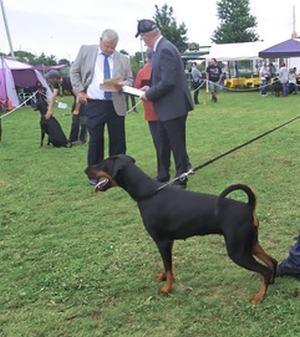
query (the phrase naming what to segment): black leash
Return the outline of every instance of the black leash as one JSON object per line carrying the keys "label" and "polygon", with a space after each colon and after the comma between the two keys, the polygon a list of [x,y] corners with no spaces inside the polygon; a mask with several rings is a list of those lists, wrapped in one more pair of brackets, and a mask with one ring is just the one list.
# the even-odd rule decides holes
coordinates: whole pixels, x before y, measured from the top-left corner
{"label": "black leash", "polygon": [[187,175],[193,174],[197,171],[205,167],[226,156],[250,144],[259,139],[264,137],[269,134],[289,124],[300,118],[300,114],[282,124],[267,131],[245,142],[217,156],[194,168],[192,168],[187,172],[182,173],[181,175],[160,186],[156,191],[160,191],[161,190],[167,186],[172,184],[177,181],[183,181],[189,176]]}

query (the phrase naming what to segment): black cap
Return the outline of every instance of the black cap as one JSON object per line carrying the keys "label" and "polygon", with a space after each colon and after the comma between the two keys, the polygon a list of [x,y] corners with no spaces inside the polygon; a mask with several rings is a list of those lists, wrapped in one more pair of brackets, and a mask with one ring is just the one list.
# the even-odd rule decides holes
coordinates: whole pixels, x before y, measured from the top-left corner
{"label": "black cap", "polygon": [[151,20],[148,19],[138,20],[137,32],[135,36],[136,38],[139,34],[144,33],[146,33],[152,31],[157,28],[157,26],[155,22]]}
{"label": "black cap", "polygon": [[58,71],[54,69],[49,70],[46,74],[46,79],[48,80],[55,79],[59,78],[58,79],[61,77]]}

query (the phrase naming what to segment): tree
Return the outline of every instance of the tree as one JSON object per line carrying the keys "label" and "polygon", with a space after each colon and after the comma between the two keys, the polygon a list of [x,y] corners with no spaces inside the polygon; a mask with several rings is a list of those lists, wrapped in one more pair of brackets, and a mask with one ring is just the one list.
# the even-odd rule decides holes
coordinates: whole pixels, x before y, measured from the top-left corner
{"label": "tree", "polygon": [[33,63],[31,64],[40,64],[49,65],[53,65],[57,64],[56,57],[54,55],[46,56],[43,52],[40,56],[36,57]]}
{"label": "tree", "polygon": [[39,56],[37,56],[33,54],[30,52],[20,50],[14,52],[16,60],[34,65],[38,64],[51,65],[57,65],[56,58],[54,55],[47,56],[43,53]]}
{"label": "tree", "polygon": [[27,63],[32,64],[35,58],[35,55],[30,52],[19,50],[14,52],[15,56],[18,61]]}
{"label": "tree", "polygon": [[192,43],[188,43],[188,50],[191,51],[198,51],[200,49],[200,45],[199,44],[195,42],[190,42]]}
{"label": "tree", "polygon": [[135,55],[131,56],[130,59],[131,67],[133,74],[136,74],[139,69],[143,66],[142,61],[144,58],[145,60],[145,55],[142,56],[141,52],[136,52]]}
{"label": "tree", "polygon": [[212,41],[216,43],[226,43],[247,42],[258,41],[258,36],[254,30],[257,25],[256,18],[250,14],[249,0],[221,0],[217,2],[217,7],[218,17],[220,21],[220,25],[214,32],[211,38]]}
{"label": "tree", "polygon": [[166,4],[160,9],[156,4],[155,7],[156,11],[154,17],[154,21],[155,21],[163,36],[169,40],[177,47],[180,52],[184,52],[188,47],[186,33],[187,33],[187,29],[184,23],[182,23],[178,26],[176,21],[173,15],[173,8]]}

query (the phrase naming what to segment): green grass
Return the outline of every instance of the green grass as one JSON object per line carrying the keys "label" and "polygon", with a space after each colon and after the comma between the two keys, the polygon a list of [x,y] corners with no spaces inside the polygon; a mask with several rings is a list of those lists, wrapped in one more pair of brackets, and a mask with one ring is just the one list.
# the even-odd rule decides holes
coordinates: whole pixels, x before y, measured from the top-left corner
{"label": "green grass", "polygon": [[[3,137],[0,148],[0,337],[7,337],[145,337],[258,336],[299,337],[300,282],[290,278],[280,278],[269,289],[268,296],[263,304],[255,306],[249,303],[250,296],[258,289],[260,282],[258,276],[236,266],[227,257],[222,236],[209,236],[176,242],[174,249],[174,262],[177,279],[172,295],[165,297],[156,293],[159,285],[154,279],[161,266],[161,261],[156,247],[145,231],[136,205],[123,190],[116,188],[97,195],[88,184],[83,171],[86,164],[87,145],[67,149],[39,148],[39,114],[29,108],[23,108],[3,120]],[[217,194],[230,184],[238,182],[249,184],[257,193],[260,224],[260,240],[264,248],[280,261],[284,258],[300,229],[300,120],[204,168],[189,179],[189,189]],[[187,129],[188,147],[192,164],[196,166],[299,114],[300,110],[300,99],[297,95],[286,98],[262,97],[255,93],[221,93],[219,104],[212,104],[201,91],[201,103],[189,116]],[[138,165],[150,175],[155,176],[155,156],[149,132],[140,107],[140,112],[130,114],[126,120],[128,153],[136,159]],[[71,116],[61,109],[56,114],[68,134],[71,122]],[[246,198],[238,194],[236,198]]]}

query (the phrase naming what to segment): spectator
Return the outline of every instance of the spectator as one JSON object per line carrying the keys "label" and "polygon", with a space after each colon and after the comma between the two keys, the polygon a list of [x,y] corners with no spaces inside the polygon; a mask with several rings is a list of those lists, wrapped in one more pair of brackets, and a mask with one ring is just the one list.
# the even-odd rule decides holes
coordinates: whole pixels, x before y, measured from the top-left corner
{"label": "spectator", "polygon": [[260,79],[261,83],[260,92],[262,96],[267,96],[267,89],[270,77],[270,72],[268,67],[266,63],[263,63],[259,71]]}
{"label": "spectator", "polygon": [[288,81],[289,79],[289,88],[288,92],[291,93],[297,94],[298,93],[297,78],[297,72],[296,67],[289,69]]}
{"label": "spectator", "polygon": [[197,67],[197,63],[193,62],[192,65],[191,73],[192,79],[192,88],[194,91],[193,100],[194,98],[194,104],[199,104],[199,96],[200,88],[202,77],[201,73],[198,69]]}
{"label": "spectator", "polygon": [[[118,42],[118,35],[114,30],[106,29],[101,35],[99,45],[83,45],[71,67],[70,74],[73,87],[78,96],[80,102],[85,105],[85,112],[87,120],[87,128],[90,136],[87,161],[89,166],[101,162],[104,158],[104,128],[107,124],[109,140],[109,155],[121,154],[125,154],[126,150],[125,129],[125,116],[127,109],[125,96],[122,92],[122,85],[132,85],[132,72],[128,58],[115,50]],[[99,84],[110,78],[119,79],[112,86],[111,91],[105,91],[100,88]],[[97,184],[95,180],[89,178],[89,182],[94,185]]]}
{"label": "spectator", "polygon": [[279,80],[282,85],[283,92],[283,96],[287,96],[288,94],[288,74],[289,76],[288,70],[285,64],[286,63],[282,63],[280,68],[279,71]]}
{"label": "spectator", "polygon": [[[188,111],[193,109],[193,104],[184,69],[180,54],[177,49],[172,43],[162,36],[155,22],[151,20],[140,20],[138,24],[136,38],[139,34],[148,47],[153,49],[152,66],[151,86],[144,86],[145,93],[142,98],[153,102],[155,111],[158,117],[157,137],[159,161],[160,165],[158,171],[157,180],[164,182],[170,179],[170,159],[166,148],[170,147],[175,159],[176,177],[189,170],[189,160],[186,148],[186,122]],[[186,188],[187,180],[182,181],[177,180],[176,182],[181,188]]]}
{"label": "spectator", "polygon": [[272,78],[276,77],[276,68],[272,62],[269,63],[269,68],[270,78]]}
{"label": "spectator", "polygon": [[215,58],[212,58],[209,62],[209,64],[206,70],[207,76],[208,82],[209,80],[209,89],[211,93],[211,100],[216,103],[218,101],[217,94],[220,88],[222,77],[222,70],[220,66],[218,64]]}

